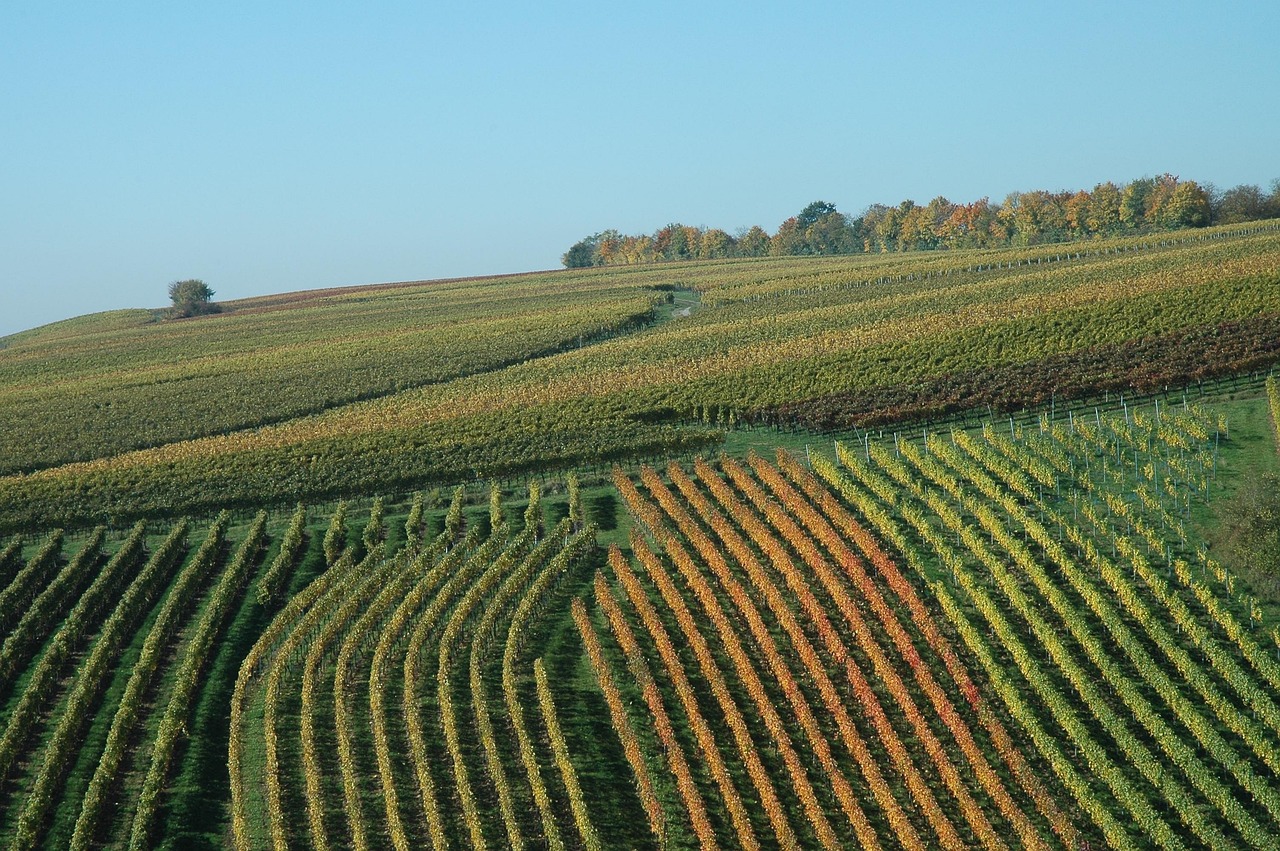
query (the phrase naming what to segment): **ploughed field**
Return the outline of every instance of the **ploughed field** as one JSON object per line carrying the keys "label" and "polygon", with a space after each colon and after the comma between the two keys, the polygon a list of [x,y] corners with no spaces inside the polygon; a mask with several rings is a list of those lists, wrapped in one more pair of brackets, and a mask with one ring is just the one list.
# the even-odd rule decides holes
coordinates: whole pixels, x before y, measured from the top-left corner
{"label": "ploughed field", "polygon": [[1280,833],[1280,643],[1274,587],[1229,563],[1209,541],[1239,483],[1276,468],[1280,391],[1265,378],[1280,349],[1280,232],[1256,225],[1164,239],[926,257],[786,259],[643,267],[410,285],[258,300],[197,321],[157,322],[144,312],[88,317],[7,338],[0,352],[0,495],[0,843],[12,848],[605,848],[1270,847]]}

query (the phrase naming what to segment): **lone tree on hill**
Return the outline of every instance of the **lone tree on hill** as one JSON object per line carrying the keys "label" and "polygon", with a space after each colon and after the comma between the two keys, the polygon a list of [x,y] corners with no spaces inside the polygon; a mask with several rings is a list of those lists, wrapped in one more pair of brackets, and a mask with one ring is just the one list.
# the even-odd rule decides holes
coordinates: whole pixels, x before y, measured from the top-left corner
{"label": "lone tree on hill", "polygon": [[210,302],[215,291],[198,278],[171,282],[168,289],[173,304],[171,315],[175,317],[190,317],[198,315],[218,312],[218,306]]}

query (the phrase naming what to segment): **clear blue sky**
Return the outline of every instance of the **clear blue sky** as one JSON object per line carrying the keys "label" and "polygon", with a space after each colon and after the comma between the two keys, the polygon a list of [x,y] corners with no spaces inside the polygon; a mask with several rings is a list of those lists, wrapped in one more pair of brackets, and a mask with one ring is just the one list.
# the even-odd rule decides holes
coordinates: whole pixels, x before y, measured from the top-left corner
{"label": "clear blue sky", "polygon": [[85,312],[128,306],[163,306],[171,279],[201,277],[223,298],[325,286],[555,268],[570,243],[604,228],[646,233],[672,221],[734,229],[759,224],[771,231],[810,201],[823,198],[854,214],[874,202],[999,199],[1012,190],[1078,188],[1167,172],[1226,187],[1280,178],[1280,2],[819,2],[264,3],[14,2],[0,7],[0,335]]}

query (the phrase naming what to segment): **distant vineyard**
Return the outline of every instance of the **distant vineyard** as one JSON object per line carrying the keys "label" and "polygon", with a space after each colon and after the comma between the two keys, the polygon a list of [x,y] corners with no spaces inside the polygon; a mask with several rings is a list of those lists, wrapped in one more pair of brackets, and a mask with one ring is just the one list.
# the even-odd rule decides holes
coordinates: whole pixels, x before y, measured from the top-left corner
{"label": "distant vineyard", "polygon": [[[1280,233],[1271,221],[1152,238],[1101,240],[1080,246],[855,257],[784,258],[613,268],[337,294],[161,326],[75,323],[18,336],[0,355],[0,530],[89,525],[267,502],[277,504],[611,463],[704,448],[743,424],[826,430],[930,418],[964,409],[1015,409],[1054,399],[1148,390],[1269,368],[1280,359]],[[693,314],[675,316],[667,301],[678,288]]]}
{"label": "distant vineyard", "polygon": [[611,286],[492,290],[475,285],[460,292],[444,287],[397,291],[380,299],[337,299],[269,313],[230,313],[164,329],[148,324],[120,331],[17,345],[0,357],[0,476],[293,419],[337,406],[488,371],[578,346],[643,324],[663,296],[649,289]]}

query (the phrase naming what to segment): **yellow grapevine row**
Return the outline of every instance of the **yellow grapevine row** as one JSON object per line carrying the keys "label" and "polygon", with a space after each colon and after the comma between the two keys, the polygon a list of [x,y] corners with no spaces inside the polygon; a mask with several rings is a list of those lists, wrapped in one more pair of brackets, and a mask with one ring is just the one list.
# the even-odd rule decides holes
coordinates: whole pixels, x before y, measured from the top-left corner
{"label": "yellow grapevine row", "polygon": [[603,573],[597,573],[594,588],[596,601],[607,617],[612,632],[622,651],[633,679],[640,688],[678,790],[688,812],[691,826],[701,848],[707,851],[719,848],[719,843],[708,816],[705,803],[694,779],[689,764],[652,673],[618,602]]}
{"label": "yellow grapevine row", "polygon": [[[849,548],[830,522],[785,481],[778,470],[753,454],[749,458],[752,468],[787,510],[800,520],[809,535],[821,542],[867,602],[903,658],[909,660],[913,675],[960,748],[983,788],[996,804],[1000,812],[1014,827],[1025,847],[1039,847],[1042,840],[1019,806],[1013,801],[1003,783],[987,760],[967,723],[933,675],[930,667],[922,663],[913,643],[887,601],[866,571],[861,558]],[[930,649],[941,654],[942,648],[931,645]],[[823,583],[836,584],[828,576]],[[824,574],[828,566],[821,560]],[[986,843],[992,841],[979,833]],[[754,493],[743,488],[749,497]]]}
{"label": "yellow grapevine row", "polygon": [[[150,686],[162,661],[163,652],[176,628],[183,607],[180,603],[192,589],[184,580],[187,573],[180,573],[173,585],[168,599],[162,607],[145,638],[140,656],[134,664],[123,695],[113,717],[104,748],[84,796],[69,847],[73,851],[87,851],[91,848],[111,791],[117,781],[135,725],[144,710],[143,697]],[[164,565],[165,579],[171,579],[185,543],[189,522],[181,519],[173,528],[163,542],[153,553],[146,571],[151,569],[150,564]],[[163,583],[162,573],[157,573],[149,580],[157,584]]]}
{"label": "yellow grapevine row", "polygon": [[631,769],[642,808],[647,816],[651,832],[661,846],[667,842],[666,815],[654,789],[654,784],[641,745],[627,714],[623,698],[615,682],[611,667],[605,658],[601,644],[582,598],[575,598],[571,605],[571,612],[586,651],[588,660],[609,709],[612,726],[620,741],[624,755]]}
{"label": "yellow grapevine row", "polygon": [[[807,772],[794,747],[785,723],[772,701],[728,618],[716,599],[713,590],[682,545],[673,536],[661,535],[663,548],[694,593],[716,630],[716,637],[729,655],[739,679],[744,685],[772,737],[811,825],[824,847],[835,847],[839,842],[817,798]],[[847,786],[830,757],[829,745],[816,728],[811,711],[789,669],[781,659],[772,641],[759,642],[768,631],[759,628],[759,614],[744,600],[737,605],[750,613],[757,640],[767,655],[773,677],[783,691],[819,755],[834,787],[840,799],[847,791]],[[680,530],[702,552],[710,552],[710,543],[652,470],[646,468],[642,474],[647,487]],[[633,546],[648,568],[648,572],[684,630],[696,630],[696,624],[662,564],[645,548]],[[855,827],[865,824],[865,816],[858,818],[859,809],[854,813]],[[716,569],[723,585],[724,573]],[[698,635],[699,647],[706,642]]]}
{"label": "yellow grapevine row", "polygon": [[[725,457],[720,464],[731,481],[768,518],[769,522],[816,576],[872,662],[873,670],[907,718],[913,736],[917,738],[948,790],[958,803],[961,813],[984,847],[999,848],[1005,845],[973,798],[947,750],[930,727],[925,716],[891,660],[814,539],[805,534],[791,517],[754,482],[737,462]],[[915,647],[908,640],[899,647],[909,667],[922,675],[924,666]],[[869,580],[856,585],[874,609],[877,600],[883,605],[883,600]],[[963,723],[955,713],[944,709],[942,718],[955,734]],[[924,689],[932,697],[940,697],[941,693],[930,675],[928,681],[935,689]],[[878,614],[884,622],[897,623],[887,608]],[[848,572],[853,565],[846,562],[845,567]]]}
{"label": "yellow grapevine row", "polygon": [[[546,564],[553,556],[553,548],[567,531],[569,523],[566,519],[548,538],[536,546],[503,577],[501,583],[483,601],[484,610],[472,632],[469,659],[469,679],[475,723],[484,757],[484,765],[498,796],[499,810],[512,849],[523,849],[525,841],[516,811],[514,786],[507,774],[495,732],[484,679],[484,669],[502,628],[506,627],[508,642],[513,624],[508,610],[519,595],[531,589]],[[536,757],[519,748],[522,761],[531,782],[531,791],[544,828],[544,837],[550,847],[563,850],[563,842],[550,810],[549,798],[537,768]],[[501,521],[502,513],[496,495],[491,502],[491,520]],[[532,543],[537,533],[536,526],[525,524],[525,533]],[[520,714],[516,705],[516,712],[508,715],[514,720]]]}
{"label": "yellow grapevine row", "polygon": [[[713,530],[735,562],[740,565],[774,617],[783,626],[800,660],[802,675],[816,682],[826,709],[836,721],[840,735],[862,767],[877,799],[908,846],[917,834],[897,805],[849,716],[816,651],[746,543],[679,465],[673,464],[667,469],[670,478],[703,521]],[[772,635],[750,590],[737,581],[726,558],[709,537],[702,533],[682,509],[672,514],[748,624],[769,665],[771,675],[781,687],[820,764],[845,815],[863,847],[879,848],[879,840],[817,721],[817,717]],[[684,558],[675,561],[683,573],[693,573]]]}
{"label": "yellow grapevine row", "polygon": [[[263,667],[297,621],[319,601],[325,598],[331,586],[345,577],[341,571],[326,571],[293,596],[275,616],[247,654],[240,667],[232,694],[228,760],[232,808],[232,835],[237,851],[247,851],[253,844],[246,800],[249,794],[244,773],[243,760],[246,732],[243,719],[248,706],[252,682],[261,675]],[[281,786],[278,768],[278,741],[273,716],[276,705],[269,699],[264,700],[263,732],[267,756],[264,780],[269,823],[268,827],[271,846],[279,851],[287,846]]]}
{"label": "yellow grapevine row", "polygon": [[[410,754],[418,787],[420,805],[434,848],[447,848],[447,830],[440,804],[438,791],[431,767],[431,758],[427,748],[425,722],[420,707],[420,696],[427,687],[423,673],[428,640],[458,596],[487,567],[505,541],[506,532],[497,529],[479,546],[465,552],[465,559],[434,591],[424,609],[414,613],[415,621],[404,652],[403,671],[402,714],[405,724]],[[394,776],[388,773],[383,776],[384,791],[394,785]]]}
{"label": "yellow grapevine row", "polygon": [[129,851],[143,851],[150,846],[155,821],[158,816],[174,753],[191,714],[193,700],[202,681],[202,675],[225,625],[232,615],[232,608],[256,566],[258,553],[265,540],[266,512],[259,512],[244,540],[212,591],[195,627],[178,667],[176,680],[173,686],[152,747],[150,766],[144,779],[130,831]]}
{"label": "yellow grapevine row", "polygon": [[[892,591],[910,610],[913,622],[925,637],[929,645],[941,658],[960,692],[977,713],[981,724],[990,736],[997,752],[1054,830],[1069,847],[1078,844],[1078,833],[1012,739],[1004,724],[982,697],[962,661],[911,584],[872,536],[826,488],[791,455],[779,448],[778,464],[818,505],[825,516],[866,553]],[[833,464],[821,454],[811,457],[815,470],[844,496],[852,501],[853,492]],[[899,534],[891,540],[923,577],[919,555]],[[877,526],[883,530],[896,529],[880,505],[859,500],[865,512],[874,513],[878,518]],[[1039,843],[1023,839],[1032,846]],[[838,454],[845,450],[838,445]]]}
{"label": "yellow grapevine row", "polygon": [[[919,808],[943,847],[958,847],[961,842],[957,831],[937,800],[891,721],[879,697],[831,620],[827,609],[810,589],[807,576],[797,568],[787,550],[705,461],[699,460],[694,464],[698,476],[728,513],[742,525],[748,536],[763,552],[799,603],[802,611],[814,627],[827,652],[842,668],[861,709],[867,715],[894,767],[907,786],[915,806]],[[853,613],[841,612],[847,617]]]}
{"label": "yellow grapevine row", "polygon": [[[524,718],[524,712],[516,680],[517,658],[524,645],[528,625],[536,609],[544,605],[549,594],[571,564],[593,544],[593,535],[581,534],[567,538],[573,522],[566,517],[548,536],[548,542],[564,540],[564,545],[543,567],[538,564],[543,558],[531,556],[525,561],[531,570],[536,570],[536,578],[524,581],[527,586],[509,617],[501,664],[503,696],[507,717],[516,735],[520,757],[543,827],[548,846],[563,847],[546,787],[543,781],[532,737]],[[525,527],[537,531],[541,516],[536,483],[530,487],[531,502],[525,516]],[[575,808],[574,817],[581,833],[595,835],[589,821],[584,822]]]}
{"label": "yellow grapevine row", "polygon": [[536,691],[542,719],[553,751],[555,763],[566,788],[574,821],[586,851],[603,851],[603,847],[591,821],[589,808],[575,769],[570,757],[569,749],[560,723],[546,670],[541,657],[534,661],[533,669]]}

